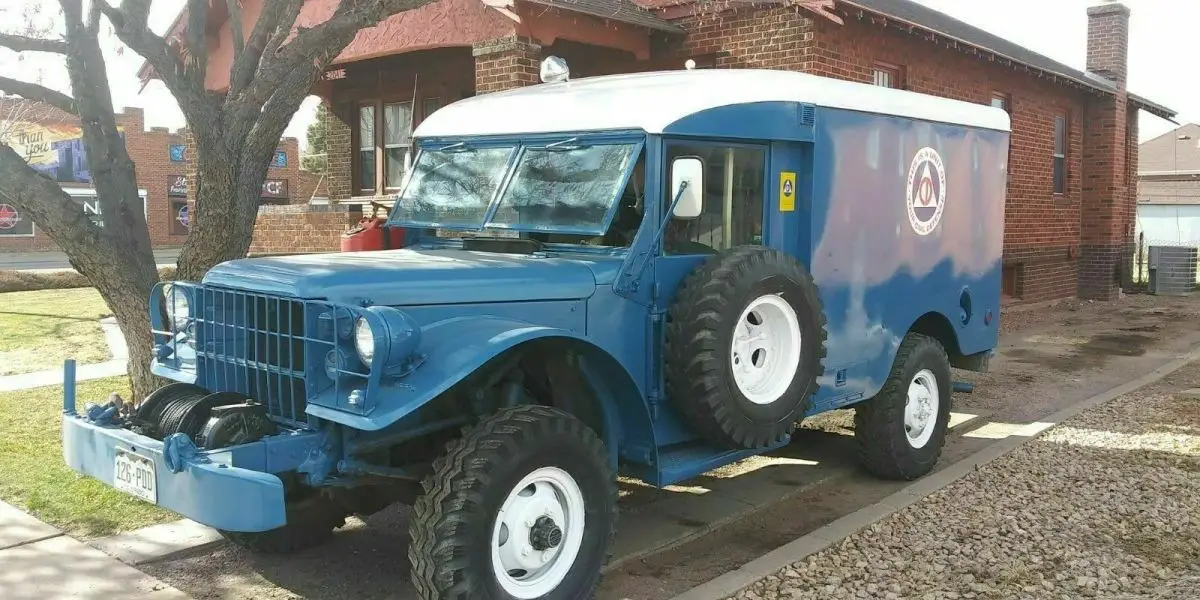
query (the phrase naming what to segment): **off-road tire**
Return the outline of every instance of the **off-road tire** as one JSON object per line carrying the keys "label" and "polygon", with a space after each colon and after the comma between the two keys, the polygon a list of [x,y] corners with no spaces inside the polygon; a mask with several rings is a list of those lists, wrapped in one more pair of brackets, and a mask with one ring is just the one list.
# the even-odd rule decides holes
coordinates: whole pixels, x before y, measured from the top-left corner
{"label": "off-road tire", "polygon": [[[709,442],[724,447],[744,449],[761,448],[785,439],[803,416],[818,385],[826,352],[826,320],[814,279],[798,260],[780,251],[760,246],[743,246],[722,252],[706,260],[686,278],[668,313],[665,376],[667,394],[683,419]],[[754,404],[743,395],[735,381],[730,358],[733,331],[744,309],[754,300],[769,293],[779,294],[795,311],[801,334],[800,363],[786,392],[771,404]]]}
{"label": "off-road tire", "polygon": [[320,545],[332,538],[334,530],[344,525],[347,512],[330,498],[317,490],[309,488],[301,492],[297,490],[294,496],[286,501],[286,524],[278,528],[263,532],[239,532],[219,531],[223,536],[234,544],[259,554],[290,554]]}
{"label": "off-road tire", "polygon": [[[933,469],[939,459],[945,441],[951,407],[951,368],[945,348],[935,339],[921,334],[909,333],[899,347],[889,376],[877,395],[855,407],[855,435],[859,462],[868,472],[883,479],[909,481],[926,475]],[[908,442],[904,427],[905,409],[909,385],[918,372],[928,368],[937,378],[939,400],[934,433],[922,448],[915,448]]]}
{"label": "off-road tire", "polygon": [[493,574],[490,547],[496,515],[509,492],[524,477],[539,467],[554,466],[570,472],[582,491],[586,507],[584,543],[566,579],[543,600],[580,600],[593,597],[615,532],[617,509],[616,476],[611,467],[605,445],[582,421],[563,411],[549,407],[529,405],[504,409],[485,419],[447,446],[447,452],[434,461],[434,472],[422,482],[423,493],[414,505],[410,528],[411,578],[422,600],[510,600]]}

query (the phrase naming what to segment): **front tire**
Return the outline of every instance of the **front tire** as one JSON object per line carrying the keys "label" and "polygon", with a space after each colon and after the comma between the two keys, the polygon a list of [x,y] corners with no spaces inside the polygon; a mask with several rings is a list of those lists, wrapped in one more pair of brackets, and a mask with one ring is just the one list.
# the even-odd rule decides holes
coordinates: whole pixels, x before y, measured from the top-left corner
{"label": "front tire", "polygon": [[937,340],[921,334],[910,333],[900,345],[889,377],[876,397],[857,406],[855,412],[855,436],[858,443],[859,460],[866,470],[880,478],[895,480],[914,480],[931,472],[940,457],[948,426],[951,403],[951,368],[945,349]]}
{"label": "front tire", "polygon": [[603,442],[582,421],[560,410],[541,406],[518,406],[501,411],[486,419],[460,439],[451,442],[446,453],[434,462],[434,471],[423,483],[424,493],[415,504],[410,527],[411,578],[422,600],[575,600],[592,597],[615,530],[617,493],[616,482]]}

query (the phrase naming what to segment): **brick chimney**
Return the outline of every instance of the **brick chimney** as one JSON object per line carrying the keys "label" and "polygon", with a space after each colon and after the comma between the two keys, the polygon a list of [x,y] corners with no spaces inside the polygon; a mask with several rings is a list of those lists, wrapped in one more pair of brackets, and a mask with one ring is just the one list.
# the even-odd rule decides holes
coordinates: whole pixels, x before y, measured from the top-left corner
{"label": "brick chimney", "polygon": [[1128,111],[1127,81],[1130,10],[1118,0],[1103,0],[1088,8],[1087,70],[1112,81],[1117,88],[1114,94],[1089,100],[1084,110],[1083,127],[1081,222],[1081,247],[1078,277],[1078,293],[1081,298],[1108,300],[1118,298],[1121,287],[1131,281],[1136,203],[1135,176],[1131,171],[1136,168],[1137,113]]}
{"label": "brick chimney", "polygon": [[1124,90],[1128,69],[1128,54],[1130,9],[1117,0],[1104,0],[1088,8],[1087,70],[1105,77],[1115,82],[1120,88]]}

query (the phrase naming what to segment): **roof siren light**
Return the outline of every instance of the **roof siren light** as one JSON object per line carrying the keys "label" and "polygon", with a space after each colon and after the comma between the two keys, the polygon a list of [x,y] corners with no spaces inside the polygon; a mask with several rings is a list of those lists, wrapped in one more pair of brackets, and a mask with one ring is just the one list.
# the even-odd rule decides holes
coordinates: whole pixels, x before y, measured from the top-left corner
{"label": "roof siren light", "polygon": [[569,77],[569,68],[565,60],[557,56],[552,55],[545,58],[542,62],[540,68],[540,78],[543,83],[555,83],[568,81]]}

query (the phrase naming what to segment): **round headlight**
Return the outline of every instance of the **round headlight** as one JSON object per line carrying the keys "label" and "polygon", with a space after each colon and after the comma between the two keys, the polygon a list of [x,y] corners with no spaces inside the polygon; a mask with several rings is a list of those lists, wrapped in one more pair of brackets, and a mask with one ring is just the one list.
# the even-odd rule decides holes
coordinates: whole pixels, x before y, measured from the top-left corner
{"label": "round headlight", "polygon": [[176,290],[173,286],[164,287],[164,292],[166,300],[166,310],[168,317],[173,324],[175,330],[180,330],[187,326],[190,315],[190,305],[186,294],[180,290]]}
{"label": "round headlight", "polygon": [[374,356],[375,346],[374,332],[372,330],[370,325],[365,318],[359,317],[356,323],[354,333],[355,346],[360,358],[366,365],[370,365]]}

